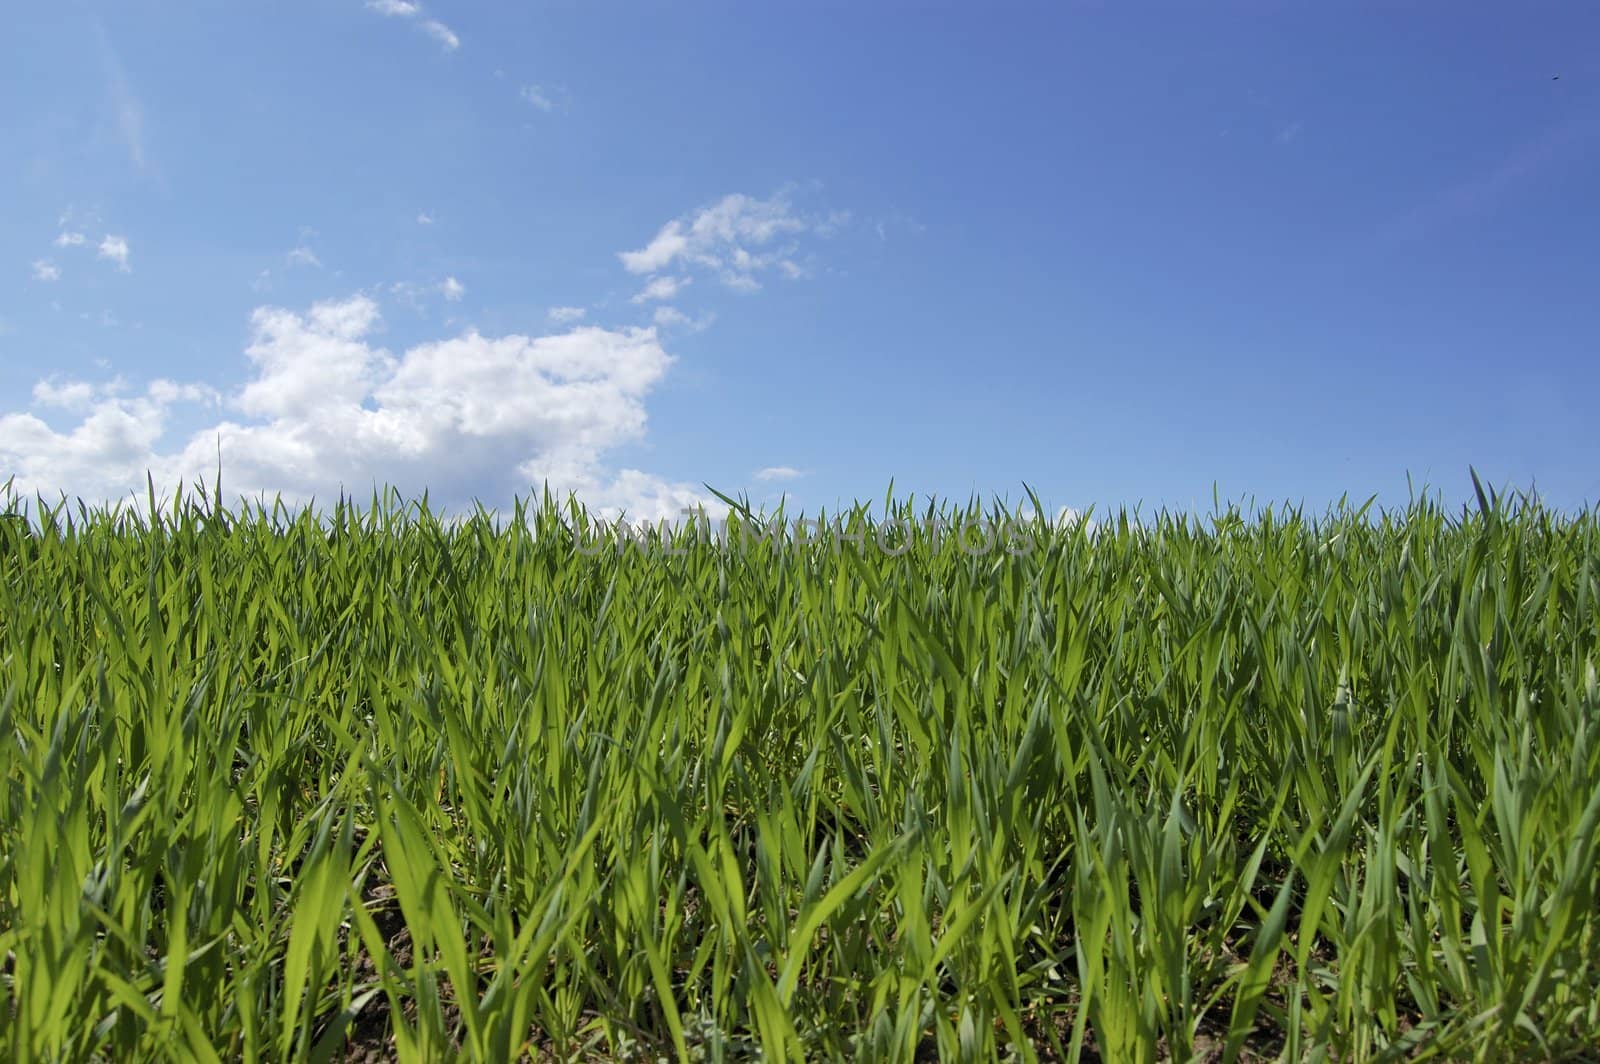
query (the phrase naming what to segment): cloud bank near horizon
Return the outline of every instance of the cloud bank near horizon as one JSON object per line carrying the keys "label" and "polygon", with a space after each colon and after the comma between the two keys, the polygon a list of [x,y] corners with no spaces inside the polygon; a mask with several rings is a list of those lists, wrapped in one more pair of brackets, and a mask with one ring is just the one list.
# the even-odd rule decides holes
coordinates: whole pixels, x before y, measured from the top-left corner
{"label": "cloud bank near horizon", "polygon": [[[645,435],[645,399],[673,363],[653,328],[577,325],[552,336],[485,336],[475,330],[392,353],[372,340],[382,315],[374,299],[362,295],[317,303],[304,312],[266,305],[252,312],[247,382],[229,394],[205,382],[155,381],[131,391],[125,381],[44,380],[35,385],[29,410],[0,416],[0,460],[19,494],[104,501],[144,496],[148,476],[169,495],[180,485],[212,480],[220,457],[227,494],[282,499],[292,506],[387,485],[418,496],[424,490],[447,506],[500,505],[547,487],[559,496],[574,493],[597,514],[650,521],[677,517],[684,507],[720,505],[697,486],[605,464],[608,451]],[[176,414],[187,405],[209,422],[177,442],[167,438]]]}

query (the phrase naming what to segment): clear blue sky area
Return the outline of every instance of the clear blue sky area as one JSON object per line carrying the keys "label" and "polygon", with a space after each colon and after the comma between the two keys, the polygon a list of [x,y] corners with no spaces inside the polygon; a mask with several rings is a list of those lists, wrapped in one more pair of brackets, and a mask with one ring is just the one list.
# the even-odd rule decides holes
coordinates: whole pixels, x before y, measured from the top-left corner
{"label": "clear blue sky area", "polygon": [[1324,505],[1344,494],[1403,506],[1409,477],[1457,503],[1472,497],[1468,471],[1571,508],[1600,498],[1600,435],[1588,423],[1600,385],[1600,7],[1590,4],[701,3],[126,0],[12,6],[0,64],[0,475],[26,490],[107,499],[223,466],[239,490],[313,499],[383,481],[449,501],[500,501],[542,482],[637,516],[670,513],[713,488],[806,509],[897,493],[1019,498],[1025,481],[1052,507],[1210,507],[1212,496]]}

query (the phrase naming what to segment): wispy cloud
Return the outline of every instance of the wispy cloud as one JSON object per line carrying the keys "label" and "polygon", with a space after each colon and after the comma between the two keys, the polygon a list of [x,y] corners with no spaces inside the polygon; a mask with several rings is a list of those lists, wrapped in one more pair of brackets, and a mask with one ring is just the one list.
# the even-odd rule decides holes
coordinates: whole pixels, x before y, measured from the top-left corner
{"label": "wispy cloud", "polygon": [[59,280],[61,276],[61,269],[51,261],[44,259],[34,261],[31,265],[32,276],[36,280],[44,282],[54,282]]}
{"label": "wispy cloud", "polygon": [[91,315],[88,311],[80,312],[79,316],[80,320],[93,322],[104,328],[117,328],[122,322],[108,309],[103,309],[97,314]]}
{"label": "wispy cloud", "polygon": [[879,217],[873,221],[873,228],[880,241],[888,241],[893,232],[902,231],[915,235],[921,235],[927,231],[927,225],[895,208],[886,216]]}
{"label": "wispy cloud", "polygon": [[794,239],[807,232],[825,235],[832,230],[836,214],[819,219],[809,218],[795,211],[784,191],[764,200],[740,194],[729,195],[714,204],[667,223],[644,248],[618,253],[624,268],[634,274],[652,275],[674,266],[696,267],[713,273],[728,287],[746,291],[760,288],[759,274],[774,269],[793,279],[805,273],[794,257],[799,251]]}
{"label": "wispy cloud", "polygon": [[549,112],[553,110],[555,106],[554,102],[542,87],[535,85],[524,85],[520,92],[521,98],[529,104],[542,111]]}
{"label": "wispy cloud", "polygon": [[459,37],[445,23],[433,18],[423,18],[424,6],[414,0],[367,0],[367,8],[383,16],[411,20],[421,30],[437,41],[448,51],[456,51],[460,45]]}
{"label": "wispy cloud", "polygon": [[1297,120],[1288,123],[1280,128],[1275,137],[1277,145],[1286,145],[1295,140],[1303,130],[1303,123]]}
{"label": "wispy cloud", "polygon": [[642,303],[654,300],[668,300],[673,298],[692,283],[692,278],[673,276],[661,276],[653,279],[638,293],[631,298],[633,303]]}
{"label": "wispy cloud", "polygon": [[320,235],[315,228],[303,225],[300,229],[296,245],[283,257],[288,266],[303,266],[321,269],[324,265],[312,244]]}
{"label": "wispy cloud", "polygon": [[431,214],[426,211],[421,211],[416,218],[416,223],[420,225],[427,226],[433,225],[435,221]]}
{"label": "wispy cloud", "polygon": [[82,246],[86,243],[86,235],[80,232],[62,232],[54,242],[56,246],[62,248]]}
{"label": "wispy cloud", "polygon": [[570,323],[580,321],[586,317],[588,311],[584,308],[573,306],[559,306],[550,308],[548,315],[551,320],[558,323]]}
{"label": "wispy cloud", "polygon": [[100,48],[102,67],[116,130],[135,168],[143,173],[149,169],[144,140],[144,111],[129,82],[121,62],[103,26],[97,21],[94,26]]}
{"label": "wispy cloud", "polygon": [[98,257],[113,262],[121,272],[130,272],[130,247],[125,237],[107,234],[98,246]]}
{"label": "wispy cloud", "polygon": [[803,476],[803,472],[795,468],[787,466],[774,466],[761,469],[754,473],[754,479],[765,482],[797,479]]}
{"label": "wispy cloud", "polygon": [[1441,226],[1489,212],[1527,183],[1569,161],[1591,142],[1600,138],[1600,119],[1580,119],[1566,122],[1548,128],[1538,136],[1515,147],[1495,166],[1447,189],[1435,200],[1392,220],[1379,229],[1379,239],[1416,239]]}
{"label": "wispy cloud", "polygon": [[426,283],[411,281],[396,282],[389,285],[388,289],[394,296],[414,310],[426,317],[425,300],[438,296],[451,303],[461,302],[467,292],[466,286],[454,276],[449,276],[438,282]]}
{"label": "wispy cloud", "polygon": [[710,327],[716,318],[713,312],[707,312],[698,318],[692,318],[675,307],[669,306],[660,306],[655,309],[652,320],[659,327],[681,329],[690,332],[700,332]]}
{"label": "wispy cloud", "polygon": [[421,28],[429,35],[444,46],[447,51],[456,51],[460,45],[460,41],[457,35],[445,24],[435,19],[426,19],[421,24]]}

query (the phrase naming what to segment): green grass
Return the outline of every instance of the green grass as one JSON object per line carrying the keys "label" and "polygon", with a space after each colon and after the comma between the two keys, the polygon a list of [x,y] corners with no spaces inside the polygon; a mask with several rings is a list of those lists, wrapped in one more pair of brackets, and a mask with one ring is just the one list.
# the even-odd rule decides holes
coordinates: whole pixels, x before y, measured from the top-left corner
{"label": "green grass", "polygon": [[[1461,514],[1422,499],[1400,513],[1240,511],[1034,528],[1035,550],[969,555],[951,538],[894,556],[843,541],[737,547],[679,538],[686,552],[574,550],[575,507],[545,499],[498,524],[482,513],[447,522],[391,495],[315,515],[178,498],[145,515],[34,505],[29,522],[0,520],[0,1057],[27,1060],[338,1060],[351,1044],[402,1058],[775,1059],[1323,1059],[1580,1057],[1600,1046],[1600,691],[1600,533],[1594,513],[1560,514],[1490,496]],[[901,517],[978,515],[977,508],[890,503]]]}

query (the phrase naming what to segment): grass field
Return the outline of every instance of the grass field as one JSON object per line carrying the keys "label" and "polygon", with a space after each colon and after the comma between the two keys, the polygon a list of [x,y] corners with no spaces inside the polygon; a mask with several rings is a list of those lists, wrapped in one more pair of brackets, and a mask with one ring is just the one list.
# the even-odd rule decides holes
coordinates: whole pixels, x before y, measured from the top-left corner
{"label": "grass field", "polygon": [[[0,958],[0,1057],[29,1060],[563,1059],[1191,1059],[1580,1059],[1600,1047],[1600,610],[1600,533],[1594,512],[1559,514],[1489,496],[1464,512],[1417,500],[1405,510],[1256,511],[1029,525],[1029,550],[974,552],[952,536],[892,554],[875,541],[678,538],[681,548],[577,549],[575,508],[542,500],[510,520],[443,520],[394,496],[309,513],[216,511],[202,499],[162,502],[159,518],[59,507],[0,523]],[[1005,510],[892,503],[902,518],[1006,516]]]}

